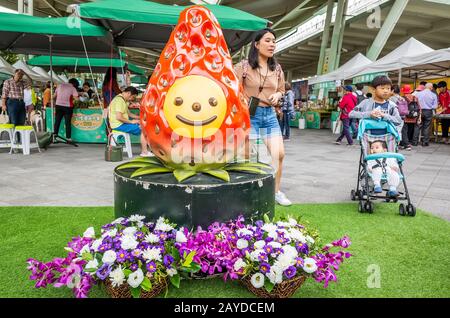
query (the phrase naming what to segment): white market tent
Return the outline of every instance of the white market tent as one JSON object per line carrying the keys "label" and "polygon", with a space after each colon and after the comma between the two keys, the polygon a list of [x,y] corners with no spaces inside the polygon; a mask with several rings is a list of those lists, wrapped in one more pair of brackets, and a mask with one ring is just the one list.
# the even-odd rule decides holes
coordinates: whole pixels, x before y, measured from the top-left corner
{"label": "white market tent", "polygon": [[356,70],[363,66],[367,66],[373,62],[361,53],[359,53],[351,59],[337,69],[329,73],[316,77],[314,77],[308,80],[308,85],[313,85],[319,83],[329,82],[339,80],[343,80],[349,78],[349,75],[353,73]]}
{"label": "white market tent", "polygon": [[65,74],[62,74],[58,75],[61,80],[63,80],[63,82],[67,83],[69,80]]}
{"label": "white market tent", "polygon": [[59,84],[64,83],[64,81],[52,70],[48,72],[48,75],[52,74],[53,80],[54,83]]}
{"label": "white market tent", "polygon": [[436,50],[435,51],[423,54],[411,56],[404,59],[403,62],[405,65],[403,68],[403,77],[425,79],[442,78],[450,76],[450,48],[446,48],[442,49]]}
{"label": "white market tent", "polygon": [[41,76],[33,71],[32,70],[24,61],[20,60],[13,64],[13,67],[17,69],[21,69],[29,75],[33,81],[42,82],[46,82],[46,79]]}
{"label": "white market tent", "polygon": [[50,81],[50,77],[46,71],[40,67],[35,66],[37,67],[32,67],[32,71],[33,71],[38,74],[44,79],[46,79],[46,81]]}
{"label": "white market tent", "polygon": [[13,75],[15,71],[15,68],[8,63],[5,59],[0,56],[0,73],[8,74],[9,75]]}
{"label": "white market tent", "polygon": [[374,74],[374,75],[385,72],[392,71],[398,71],[409,66],[404,63],[406,59],[411,57],[433,52],[434,50],[412,37],[411,38],[398,47],[394,50],[382,58],[368,65],[357,68],[352,74],[349,74],[349,77],[363,77],[367,75]]}

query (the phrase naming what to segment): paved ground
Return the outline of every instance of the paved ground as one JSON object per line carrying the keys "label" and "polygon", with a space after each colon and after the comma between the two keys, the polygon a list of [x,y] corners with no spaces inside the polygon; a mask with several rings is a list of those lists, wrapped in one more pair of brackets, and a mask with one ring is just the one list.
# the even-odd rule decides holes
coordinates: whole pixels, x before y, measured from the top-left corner
{"label": "paved ground", "polygon": [[[41,153],[33,152],[31,156],[24,156],[20,154],[9,155],[5,150],[0,150],[0,206],[17,206],[38,205],[61,206],[113,206],[113,189],[112,168],[118,164],[103,161],[104,145],[81,144],[79,148],[58,144]],[[344,145],[338,146],[331,143],[335,137],[327,130],[303,130],[293,129],[291,141],[286,143],[286,158],[282,183],[282,189],[293,202],[301,203],[312,202],[348,202],[350,190],[355,187],[360,148],[356,146],[348,147]],[[418,147],[410,152],[406,152],[405,172],[413,203],[421,208],[450,221],[450,146],[431,144],[431,147]],[[137,147],[135,153],[139,152]]]}

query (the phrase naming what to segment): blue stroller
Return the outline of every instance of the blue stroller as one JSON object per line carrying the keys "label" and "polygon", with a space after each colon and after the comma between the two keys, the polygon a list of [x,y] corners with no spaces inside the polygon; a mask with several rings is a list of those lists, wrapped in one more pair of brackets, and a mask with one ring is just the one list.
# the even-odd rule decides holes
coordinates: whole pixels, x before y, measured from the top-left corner
{"label": "blue stroller", "polygon": [[[388,122],[380,120],[365,119],[360,121],[358,131],[358,139],[361,145],[361,152],[358,170],[358,176],[356,190],[351,190],[351,199],[354,201],[359,200],[358,211],[362,213],[366,212],[373,213],[374,207],[373,200],[381,199],[387,202],[407,201],[406,205],[402,203],[399,206],[399,214],[403,216],[407,215],[412,216],[416,216],[416,208],[411,202],[404,174],[402,168],[402,164],[405,158],[402,154],[397,153],[398,144],[400,137],[398,132],[394,125]],[[403,183],[404,192],[399,192],[399,196],[393,198],[387,195],[387,191],[386,187],[387,181],[387,175],[383,174],[381,180],[381,185],[384,191],[379,194],[374,193],[374,185],[368,167],[368,160],[382,160],[382,159],[392,158],[396,159],[399,167],[399,174],[402,185]],[[375,154],[370,154],[370,144],[375,141],[383,141],[387,147],[387,152]]]}

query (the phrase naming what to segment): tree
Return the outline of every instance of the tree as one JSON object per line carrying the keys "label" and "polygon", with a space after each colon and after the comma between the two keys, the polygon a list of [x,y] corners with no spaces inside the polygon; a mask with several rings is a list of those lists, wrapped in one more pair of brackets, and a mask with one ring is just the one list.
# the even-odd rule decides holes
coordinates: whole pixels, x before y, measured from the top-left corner
{"label": "tree", "polygon": [[9,51],[0,51],[0,56],[5,59],[8,63],[13,64],[18,61],[19,58],[18,55],[13,53]]}

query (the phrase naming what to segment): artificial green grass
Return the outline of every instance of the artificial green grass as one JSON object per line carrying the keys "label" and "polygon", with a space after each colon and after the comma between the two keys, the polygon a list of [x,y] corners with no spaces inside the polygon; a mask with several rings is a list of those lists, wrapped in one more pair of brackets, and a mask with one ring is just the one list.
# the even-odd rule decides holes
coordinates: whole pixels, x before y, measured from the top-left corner
{"label": "artificial green grass", "polygon": [[[289,207],[277,207],[276,215],[299,215],[313,227],[318,229],[324,242],[329,242],[346,234],[350,236],[353,245],[348,249],[355,256],[344,261],[338,273],[338,283],[333,283],[326,289],[312,279],[308,279],[293,297],[450,297],[450,277],[447,272],[450,267],[449,249],[450,243],[450,223],[418,210],[417,217],[402,217],[398,215],[398,205],[390,204],[377,204],[374,215],[357,213],[357,205],[353,203],[348,204],[316,204],[296,205]],[[26,260],[31,257],[43,261],[49,261],[53,258],[66,256],[64,247],[72,237],[82,234],[87,227],[94,226],[98,232],[100,226],[109,222],[114,218],[112,207],[83,208],[73,207],[1,207],[0,212],[0,223],[2,227],[0,234],[0,297],[73,297],[72,291],[67,288],[55,288],[51,286],[44,289],[35,289],[33,282],[28,279],[29,273],[26,269]],[[180,289],[171,288],[167,297],[254,297],[238,282],[224,282],[218,278],[204,280],[182,281]],[[367,271],[375,265],[380,268],[380,288],[369,288],[367,283],[373,273]],[[108,297],[103,289],[95,285],[89,297]]]}

